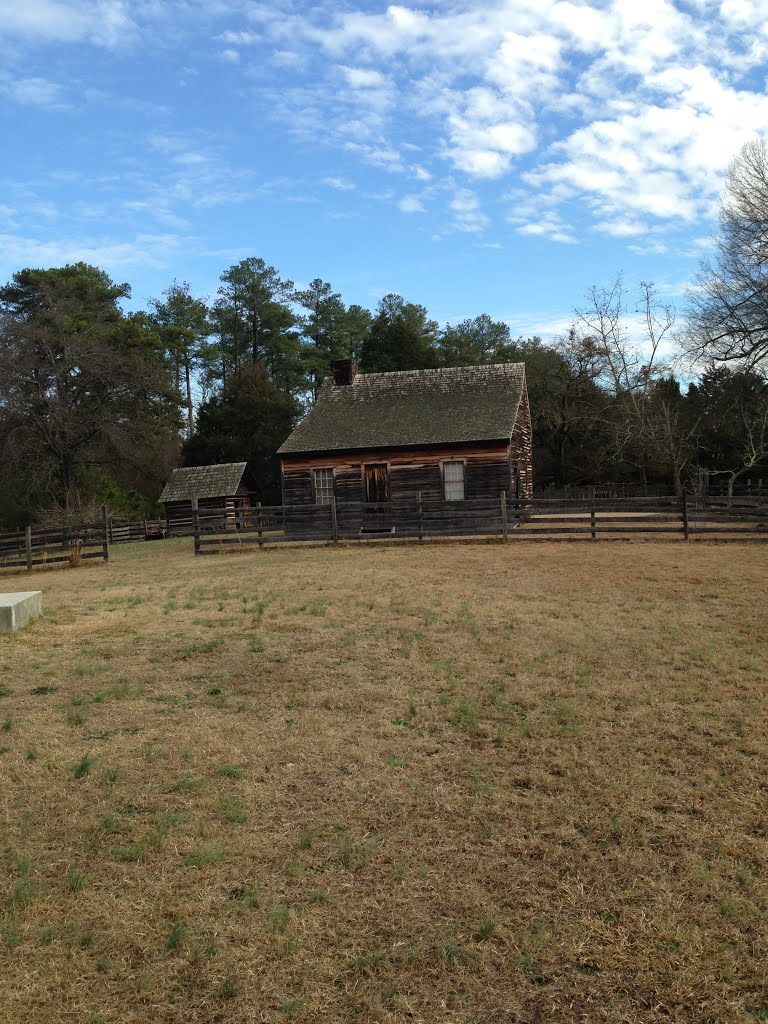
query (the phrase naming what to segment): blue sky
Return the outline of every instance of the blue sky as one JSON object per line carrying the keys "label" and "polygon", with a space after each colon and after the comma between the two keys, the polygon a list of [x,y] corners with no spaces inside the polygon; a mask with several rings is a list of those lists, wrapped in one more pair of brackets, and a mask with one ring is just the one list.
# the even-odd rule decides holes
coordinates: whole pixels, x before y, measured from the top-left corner
{"label": "blue sky", "polygon": [[0,278],[4,282],[19,268],[86,260],[133,286],[133,307],[141,308],[175,279],[189,281],[195,294],[213,297],[222,271],[244,257],[259,256],[300,285],[322,277],[347,301],[373,308],[388,291],[423,304],[441,324],[484,313],[508,321],[515,335],[563,330],[591,285],[606,285],[622,270],[627,284],[654,280],[662,295],[677,302],[711,241],[724,170],[743,143],[768,128],[768,0],[636,0],[386,3],[260,3],[243,0],[0,0]]}

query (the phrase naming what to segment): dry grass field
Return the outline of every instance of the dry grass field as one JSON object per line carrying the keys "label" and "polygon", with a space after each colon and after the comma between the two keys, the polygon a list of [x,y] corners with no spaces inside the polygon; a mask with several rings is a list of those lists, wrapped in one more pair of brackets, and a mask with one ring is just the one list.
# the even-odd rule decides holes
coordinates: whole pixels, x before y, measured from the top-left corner
{"label": "dry grass field", "polygon": [[46,617],[17,634],[0,636],[0,1021],[4,1024],[240,1024],[244,1022],[380,1022],[384,1024],[524,1024],[566,1022],[719,1024],[768,1020],[768,631],[765,596],[768,549],[752,546],[481,544],[280,549],[194,560],[189,539],[115,548],[111,564],[2,577],[4,590],[43,589]]}

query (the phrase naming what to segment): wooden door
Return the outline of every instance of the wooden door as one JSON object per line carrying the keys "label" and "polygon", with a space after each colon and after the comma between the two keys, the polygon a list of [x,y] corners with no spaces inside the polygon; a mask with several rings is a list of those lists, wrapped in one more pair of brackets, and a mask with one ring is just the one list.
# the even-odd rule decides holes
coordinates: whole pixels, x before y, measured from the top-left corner
{"label": "wooden door", "polygon": [[389,468],[386,463],[363,464],[363,490],[364,508],[363,519],[361,528],[363,532],[388,532],[392,530],[390,495],[390,483]]}
{"label": "wooden door", "polygon": [[390,501],[390,484],[389,469],[387,463],[376,463],[363,465],[363,494],[365,503],[386,503]]}

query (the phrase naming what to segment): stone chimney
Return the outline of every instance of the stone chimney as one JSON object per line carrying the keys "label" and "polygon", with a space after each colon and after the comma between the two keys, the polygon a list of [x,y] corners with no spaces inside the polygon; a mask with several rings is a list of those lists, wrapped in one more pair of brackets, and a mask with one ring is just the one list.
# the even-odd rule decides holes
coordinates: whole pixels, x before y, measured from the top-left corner
{"label": "stone chimney", "polygon": [[357,365],[355,361],[351,359],[341,359],[332,361],[331,368],[335,384],[340,386],[351,385],[357,373]]}

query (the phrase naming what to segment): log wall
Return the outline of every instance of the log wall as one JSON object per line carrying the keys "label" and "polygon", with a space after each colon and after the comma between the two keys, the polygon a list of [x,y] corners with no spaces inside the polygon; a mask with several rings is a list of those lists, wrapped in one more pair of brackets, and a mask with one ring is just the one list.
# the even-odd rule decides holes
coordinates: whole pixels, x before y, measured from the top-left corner
{"label": "log wall", "polygon": [[[523,430],[513,446],[503,442],[435,448],[428,450],[378,450],[370,452],[284,457],[282,461],[282,483],[283,503],[288,506],[313,504],[315,500],[313,476],[314,469],[333,468],[335,498],[339,504],[363,501],[363,465],[384,462],[389,466],[391,499],[413,499],[420,493],[425,500],[443,500],[443,463],[447,461],[462,461],[465,465],[465,496],[467,500],[498,498],[502,492],[516,494],[515,474],[526,454],[525,434]],[[532,472],[529,464],[524,469],[525,479],[532,481]],[[530,453],[530,429],[527,444]]]}

